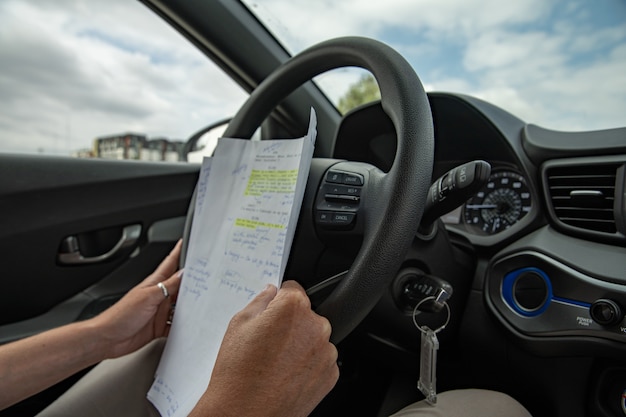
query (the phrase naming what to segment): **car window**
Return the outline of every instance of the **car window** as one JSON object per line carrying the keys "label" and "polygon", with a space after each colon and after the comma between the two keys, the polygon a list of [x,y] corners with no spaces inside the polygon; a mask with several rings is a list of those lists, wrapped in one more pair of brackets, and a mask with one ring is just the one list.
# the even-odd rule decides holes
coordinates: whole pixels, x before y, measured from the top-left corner
{"label": "car window", "polygon": [[[415,69],[427,91],[452,91],[477,97],[497,105],[528,122],[551,128],[571,131],[622,127],[626,108],[626,78],[623,74],[626,63],[626,3],[622,0],[607,0],[596,2],[576,0],[526,0],[507,3],[506,7],[498,0],[467,0],[455,2],[418,0],[354,1],[320,2],[305,0],[241,0],[261,20],[288,51],[295,54],[322,40],[342,36],[366,36],[385,42],[401,53]],[[342,69],[315,81],[342,112],[341,101],[364,102],[369,100],[367,76],[351,69]]]}
{"label": "car window", "polygon": [[232,116],[248,95],[196,48],[140,2],[116,0],[104,2],[65,0],[52,2],[3,0],[0,6],[0,152],[10,152],[146,160],[179,161],[184,140],[211,123]]}

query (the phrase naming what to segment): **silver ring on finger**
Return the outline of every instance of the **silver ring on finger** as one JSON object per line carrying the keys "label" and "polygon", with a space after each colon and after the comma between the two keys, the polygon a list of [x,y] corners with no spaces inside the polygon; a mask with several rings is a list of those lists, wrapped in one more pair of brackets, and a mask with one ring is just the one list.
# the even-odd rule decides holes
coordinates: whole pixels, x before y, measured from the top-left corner
{"label": "silver ring on finger", "polygon": [[160,281],[157,285],[161,290],[165,299],[169,298],[169,293],[165,285],[161,282]]}

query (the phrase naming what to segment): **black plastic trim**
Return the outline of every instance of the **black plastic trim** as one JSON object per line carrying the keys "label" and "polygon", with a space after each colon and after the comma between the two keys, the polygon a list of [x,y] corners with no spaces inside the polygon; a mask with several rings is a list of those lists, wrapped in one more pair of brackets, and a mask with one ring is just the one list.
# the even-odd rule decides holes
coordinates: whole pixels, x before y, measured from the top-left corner
{"label": "black plastic trim", "polygon": [[522,135],[522,142],[524,149],[530,158],[537,164],[541,163],[550,159],[561,158],[568,158],[582,156],[593,156],[622,154],[626,153],[626,128],[621,128],[582,132],[565,132],[546,129],[529,123],[524,129]]}

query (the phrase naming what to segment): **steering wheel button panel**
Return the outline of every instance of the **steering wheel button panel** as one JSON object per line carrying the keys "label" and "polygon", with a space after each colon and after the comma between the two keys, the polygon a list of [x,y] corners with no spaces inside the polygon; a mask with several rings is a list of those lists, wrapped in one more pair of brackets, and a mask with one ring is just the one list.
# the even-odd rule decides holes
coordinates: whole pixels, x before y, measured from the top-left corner
{"label": "steering wheel button panel", "polygon": [[353,229],[361,201],[361,196],[364,184],[364,176],[360,174],[352,172],[333,170],[329,170],[324,177],[325,179],[320,186],[316,203],[316,210],[315,221],[317,225],[327,230],[345,231]]}

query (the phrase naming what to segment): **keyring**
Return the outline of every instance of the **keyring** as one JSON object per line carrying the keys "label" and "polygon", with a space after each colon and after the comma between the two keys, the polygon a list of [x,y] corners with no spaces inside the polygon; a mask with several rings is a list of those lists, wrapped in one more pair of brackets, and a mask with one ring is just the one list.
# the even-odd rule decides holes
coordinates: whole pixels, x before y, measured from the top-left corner
{"label": "keyring", "polygon": [[[426,329],[430,330],[427,326],[420,326],[416,320],[416,316],[421,313],[418,309],[424,302],[432,300],[436,300],[436,297],[430,296],[425,298],[418,302],[413,311],[412,318],[414,325],[423,333],[427,333]],[[447,312],[447,318],[443,325],[435,330],[431,330],[435,333],[437,333],[444,329],[449,324],[450,318],[450,309],[448,303],[444,301],[443,303],[446,308]]]}

